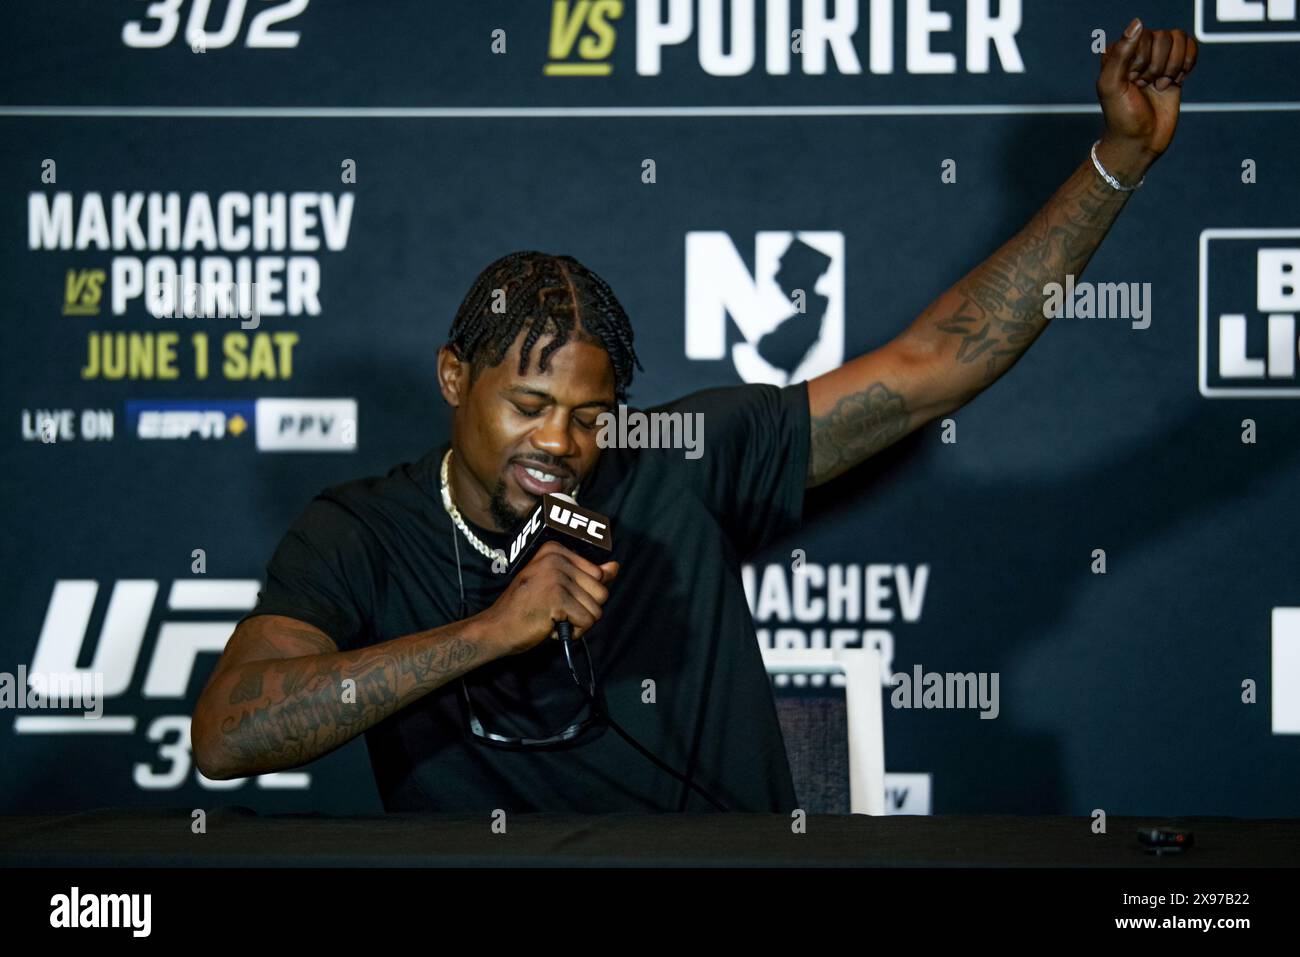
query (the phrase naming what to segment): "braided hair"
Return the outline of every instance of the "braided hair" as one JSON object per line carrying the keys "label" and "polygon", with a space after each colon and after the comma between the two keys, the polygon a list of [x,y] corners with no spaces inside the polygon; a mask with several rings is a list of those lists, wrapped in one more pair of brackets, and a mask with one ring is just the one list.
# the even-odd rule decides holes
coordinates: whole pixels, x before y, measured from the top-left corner
{"label": "braided hair", "polygon": [[[606,282],[573,258],[534,251],[518,251],[497,259],[479,274],[456,313],[446,343],[460,359],[471,364],[471,383],[483,368],[499,365],[522,328],[527,330],[520,352],[519,375],[527,374],[532,348],[546,333],[552,337],[538,356],[538,368],[546,372],[550,356],[573,337],[602,347],[609,356],[614,372],[616,401],[625,402],[635,368],[642,368],[633,348],[633,332],[628,317]],[[504,312],[492,308],[504,298]]]}

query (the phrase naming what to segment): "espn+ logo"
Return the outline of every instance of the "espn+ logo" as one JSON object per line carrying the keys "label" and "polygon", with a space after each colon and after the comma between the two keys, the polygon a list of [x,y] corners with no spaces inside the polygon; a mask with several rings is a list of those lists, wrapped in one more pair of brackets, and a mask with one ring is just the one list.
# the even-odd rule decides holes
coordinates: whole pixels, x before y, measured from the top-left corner
{"label": "espn+ logo", "polygon": [[1200,234],[1199,307],[1199,386],[1201,395],[1212,398],[1253,397],[1300,398],[1300,326],[1296,323],[1300,308],[1300,229],[1206,229]]}

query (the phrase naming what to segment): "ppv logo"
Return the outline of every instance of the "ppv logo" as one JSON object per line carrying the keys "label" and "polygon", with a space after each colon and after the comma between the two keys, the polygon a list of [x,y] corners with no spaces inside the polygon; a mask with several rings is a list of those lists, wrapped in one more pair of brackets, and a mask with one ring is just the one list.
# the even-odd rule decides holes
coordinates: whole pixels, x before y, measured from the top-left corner
{"label": "ppv logo", "polygon": [[1200,234],[1199,384],[1203,397],[1300,397],[1300,380],[1297,376],[1297,356],[1300,351],[1296,315],[1300,310],[1300,229],[1206,229]]}
{"label": "ppv logo", "polygon": [[99,314],[102,295],[102,287],[106,279],[106,272],[101,269],[84,269],[80,270],[68,270],[66,275],[63,314],[69,316],[90,316]]}
{"label": "ppv logo", "polygon": [[844,239],[841,232],[770,232],[755,234],[755,270],[752,276],[730,237],[725,232],[695,232],[686,234],[685,355],[692,360],[719,360],[728,356],[728,314],[743,340],[731,344],[730,357],[742,381],[782,386],[814,377],[841,366],[844,356]]}
{"label": "ppv logo", "polygon": [[[616,32],[608,21],[622,17],[624,5],[622,0],[555,0],[552,7],[552,19],[548,51],[548,61],[544,66],[544,76],[606,76],[612,73],[613,67],[610,61],[616,40]],[[578,39],[585,25],[588,32]]]}
{"label": "ppv logo", "polygon": [[[157,580],[120,580],[113,586],[89,668],[78,668],[99,589],[94,580],[56,580],[29,672],[90,677],[101,675],[105,715],[93,721],[77,716],[19,715],[14,722],[15,734],[97,733],[133,735],[137,730],[137,715],[109,712],[114,698],[141,705],[148,700],[183,701],[189,694],[199,654],[221,652],[242,614],[255,607],[259,586],[258,580],[175,580],[168,595],[166,609],[191,615],[197,612],[222,613],[222,621],[160,621],[152,655],[139,693],[130,695],[160,586]],[[158,744],[159,771],[153,762],[137,763],[133,770],[133,782],[143,790],[173,790],[186,782],[191,766],[188,708],[185,713],[160,716],[151,722],[145,736]],[[269,789],[306,788],[311,783],[308,773],[284,772],[258,776],[258,786]],[[195,780],[207,790],[226,790],[240,787],[246,780],[212,781],[194,769]]]}
{"label": "ppv logo", "polygon": [[1300,40],[1300,18],[1297,13],[1297,0],[1195,0],[1195,36],[1201,42],[1255,42]]}
{"label": "ppv logo", "polygon": [[302,399],[260,398],[256,403],[257,443],[258,451],[355,451],[357,446],[357,404],[355,399]]}

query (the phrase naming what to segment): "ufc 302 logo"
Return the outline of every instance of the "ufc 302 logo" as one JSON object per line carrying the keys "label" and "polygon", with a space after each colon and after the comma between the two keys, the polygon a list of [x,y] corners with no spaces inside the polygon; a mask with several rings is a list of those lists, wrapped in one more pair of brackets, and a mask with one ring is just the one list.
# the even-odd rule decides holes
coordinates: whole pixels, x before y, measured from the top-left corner
{"label": "ufc 302 logo", "polygon": [[[132,706],[159,699],[181,702],[187,697],[200,653],[221,653],[241,616],[255,606],[259,585],[258,580],[177,580],[171,585],[166,610],[184,613],[224,613],[226,620],[161,621],[140,692],[131,694],[159,590],[158,580],[118,580],[112,589],[89,667],[78,668],[100,586],[95,580],[59,580],[55,583],[31,665],[31,672],[80,676],[102,675],[104,714],[93,722],[76,717],[23,714],[15,718],[14,731],[20,734],[136,734],[138,721]],[[154,717],[144,734],[157,746],[157,761],[134,764],[133,781],[142,790],[174,790],[187,782],[191,769],[189,713]],[[300,789],[310,787],[310,775],[298,771],[257,776],[258,787],[270,789]],[[193,768],[196,783],[208,790],[234,790],[248,779],[210,780]]]}
{"label": "ufc 302 logo", "polygon": [[[218,12],[224,10],[213,31],[208,29],[214,0],[191,0],[182,41],[197,53],[228,47],[238,38],[250,5],[249,0],[217,0]],[[153,49],[166,46],[178,37],[185,0],[156,0],[147,6],[141,19],[128,21],[123,25],[122,40],[130,48]],[[297,48],[300,36],[298,31],[270,29],[300,15],[307,9],[310,0],[285,0],[265,8],[250,18],[244,45],[249,48],[280,49]]]}

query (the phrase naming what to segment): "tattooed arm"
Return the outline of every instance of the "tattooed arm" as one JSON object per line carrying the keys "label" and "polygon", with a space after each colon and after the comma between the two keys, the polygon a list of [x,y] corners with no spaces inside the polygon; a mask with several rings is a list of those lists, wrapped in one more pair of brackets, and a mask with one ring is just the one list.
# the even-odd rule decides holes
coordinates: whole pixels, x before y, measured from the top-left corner
{"label": "tattooed arm", "polygon": [[[330,752],[415,699],[501,654],[488,644],[480,626],[472,618],[351,652],[341,652],[325,634],[305,622],[283,616],[259,615],[240,623],[196,706],[191,731],[195,762],[204,775],[214,780],[241,777],[298,766]],[[345,695],[345,679],[354,680],[354,693]]]}
{"label": "tattooed arm", "polygon": [[[1086,156],[1071,176],[1020,232],[934,301],[903,333],[884,346],[810,382],[811,442],[807,482],[811,487],[833,478],[931,420],[959,408],[1005,373],[1046,327],[1044,286],[1081,274],[1131,194],[1111,187]],[[1097,88],[1107,126],[1096,153],[1101,164],[1125,185],[1136,184],[1168,146],[1177,121],[1182,81],[1196,63],[1196,42],[1181,31],[1147,31],[1137,20],[1103,57]]]}
{"label": "tattooed arm", "polygon": [[490,607],[468,618],[350,652],[340,652],[329,636],[301,620],[277,615],[255,615],[240,623],[199,700],[191,724],[192,749],[198,769],[210,779],[227,779],[295,767],[326,754],[427,693],[494,659],[523,652],[554,635],[556,621],[568,620],[579,638],[599,620],[620,566],[612,561],[598,566],[553,541],[544,543]]}
{"label": "tattooed arm", "polygon": [[[932,303],[906,331],[884,346],[810,382],[811,444],[808,478],[809,487],[827,481],[929,421],[958,409],[1008,370],[1049,322],[1043,315],[1044,285],[1063,281],[1067,272],[1079,275],[1130,195],[1113,189],[1099,176],[1088,157],[1024,229]],[[1123,160],[1118,151],[1103,150],[1104,142],[1097,153],[1106,168],[1134,183],[1140,178],[1141,162]]]}

